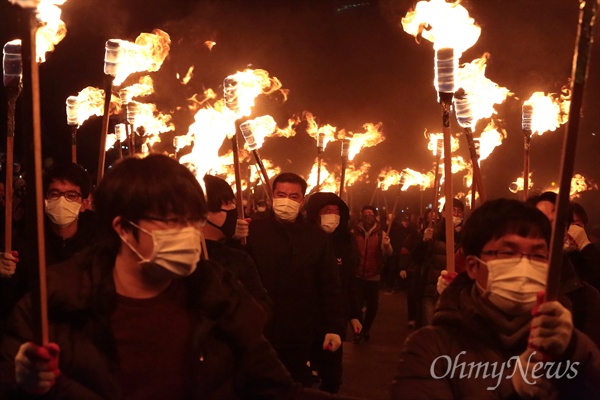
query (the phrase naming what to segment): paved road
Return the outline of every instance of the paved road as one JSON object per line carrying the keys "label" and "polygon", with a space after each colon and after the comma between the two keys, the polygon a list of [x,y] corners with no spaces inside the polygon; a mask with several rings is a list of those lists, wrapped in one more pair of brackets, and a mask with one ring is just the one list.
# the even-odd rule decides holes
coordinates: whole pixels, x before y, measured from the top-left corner
{"label": "paved road", "polygon": [[[371,330],[371,337],[369,342],[358,345],[351,342],[344,342],[344,369],[343,382],[340,394],[371,400],[390,400],[390,385],[395,373],[402,343],[408,334],[412,332],[407,327],[406,302],[405,293],[385,294],[381,291],[380,298],[380,306],[378,314]],[[347,335],[351,341],[352,335]]]}

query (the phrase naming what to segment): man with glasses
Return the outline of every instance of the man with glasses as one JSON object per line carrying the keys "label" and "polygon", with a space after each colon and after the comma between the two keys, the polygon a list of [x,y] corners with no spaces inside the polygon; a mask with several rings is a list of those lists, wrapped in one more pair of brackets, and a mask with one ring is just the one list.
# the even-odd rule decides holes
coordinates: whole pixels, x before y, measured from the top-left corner
{"label": "man with glasses", "polygon": [[407,338],[402,351],[399,369],[393,388],[392,398],[490,398],[582,398],[594,398],[600,389],[600,354],[597,347],[588,336],[573,327],[571,312],[558,301],[542,301],[548,273],[549,244],[551,233],[550,223],[543,213],[531,206],[517,200],[499,199],[487,202],[474,211],[463,228],[462,243],[466,260],[466,271],[459,274],[442,293],[431,326],[424,327]]}
{"label": "man with glasses", "polygon": [[29,296],[18,303],[0,349],[1,374],[0,395],[2,399],[42,397],[46,399],[266,399],[329,398],[326,394],[315,393],[315,398],[293,381],[262,334],[265,318],[264,311],[231,274],[208,260],[200,261],[202,253],[202,229],[207,211],[202,189],[192,173],[176,161],[164,155],[151,155],[142,159],[128,157],[108,171],[97,190],[95,200],[99,223],[99,234],[92,248],[68,261],[48,270],[49,345],[39,346],[32,344],[31,307]]}

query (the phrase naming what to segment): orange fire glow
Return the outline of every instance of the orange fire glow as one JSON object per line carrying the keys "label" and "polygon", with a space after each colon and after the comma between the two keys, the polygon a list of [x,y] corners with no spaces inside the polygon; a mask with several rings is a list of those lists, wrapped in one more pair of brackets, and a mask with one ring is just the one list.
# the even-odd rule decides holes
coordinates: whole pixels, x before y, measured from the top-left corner
{"label": "orange fire glow", "polygon": [[[432,151],[433,155],[436,156],[438,150],[441,151],[440,155],[443,159],[444,156],[443,151],[443,133],[427,133],[426,131],[425,135],[429,141],[427,146],[428,150]],[[451,151],[454,152],[459,149],[459,139],[453,136],[451,138]]]}
{"label": "orange fire glow", "polygon": [[463,89],[469,97],[471,114],[473,119],[472,126],[475,127],[478,121],[485,118],[489,118],[493,115],[497,113],[494,107],[495,104],[500,104],[504,102],[508,96],[513,94],[509,89],[500,86],[485,76],[486,63],[490,56],[489,53],[485,53],[482,57],[474,60],[470,63],[462,65],[458,70],[457,74],[458,82],[457,86]]}
{"label": "orange fire glow", "polygon": [[389,190],[391,186],[402,184],[402,172],[393,169],[389,168],[385,168],[380,172],[378,180],[379,180],[379,188],[384,191]]}
{"label": "orange fire glow", "polygon": [[340,130],[338,138],[350,138],[350,145],[348,153],[348,160],[353,160],[354,158],[362,149],[375,146],[385,140],[385,138],[382,134],[382,123],[375,124],[369,123],[365,123],[363,126],[365,132],[354,133],[350,132],[346,133],[344,130]]}
{"label": "orange fire glow", "polygon": [[444,0],[431,0],[429,1],[419,1],[413,11],[409,11],[402,20],[403,29],[408,33],[416,37],[421,36],[434,44],[434,49],[449,48],[454,48],[457,57],[477,42],[482,29],[475,25],[473,18],[470,17],[467,10],[457,2],[451,3]]}
{"label": "orange fire glow", "polygon": [[212,49],[216,44],[216,42],[212,41],[205,41],[204,44],[209,50],[213,50]]}
{"label": "orange fire glow", "polygon": [[[524,180],[523,176],[520,176],[513,182],[509,185],[509,189],[512,193],[516,193],[524,190]],[[528,189],[532,189],[534,184],[533,185],[532,176],[533,172],[529,172],[528,177]]]}
{"label": "orange fire glow", "polygon": [[504,139],[507,135],[506,131],[502,128],[498,128],[492,120],[481,134],[479,140],[479,160],[485,160],[493,151],[497,147],[501,145]]}
{"label": "orange fire glow", "polygon": [[184,85],[187,85],[192,78],[193,76],[194,66],[190,66],[186,74],[183,78],[180,78],[179,73],[176,74],[177,79]]}
{"label": "orange fire glow", "polygon": [[357,169],[352,162],[348,164],[345,174],[345,187],[350,187],[357,183],[365,180],[371,167],[371,163],[363,162]]}
{"label": "orange fire glow", "polygon": [[[76,102],[77,106],[77,125],[80,126],[89,118],[94,115],[97,116],[103,116],[104,112],[104,90],[92,87],[87,87],[78,93]],[[118,114],[120,113],[121,107],[120,99],[116,96],[112,94],[109,110],[109,115]]]}
{"label": "orange fire glow", "polygon": [[422,191],[428,188],[433,188],[434,184],[435,177],[434,172],[431,171],[424,174],[409,168],[402,169],[403,179],[403,184],[401,188],[402,191],[406,191],[409,187],[414,186],[419,186],[420,190]]}
{"label": "orange fire glow", "polygon": [[532,134],[542,135],[546,132],[550,131],[554,131],[561,125],[567,122],[570,103],[570,93],[567,89],[563,89],[563,92],[559,94],[550,94],[546,95],[542,92],[536,92],[527,100],[523,103],[533,107],[532,122]]}
{"label": "orange fire glow", "polygon": [[246,69],[231,76],[237,83],[236,93],[237,99],[237,105],[239,110],[235,119],[245,116],[249,116],[257,96],[261,94],[271,94],[281,89],[282,85],[280,81],[275,77],[270,77],[267,71],[260,69]]}
{"label": "orange fire glow", "polygon": [[60,19],[62,11],[58,6],[63,5],[67,0],[41,0],[37,6],[37,12],[36,17],[39,23],[39,26],[36,32],[36,55],[38,63],[43,63],[46,59],[46,53],[53,51],[55,47],[66,35],[67,31],[65,23]]}
{"label": "orange fire glow", "polygon": [[318,140],[319,133],[323,135],[323,150],[325,150],[328,143],[335,140],[335,135],[337,128],[330,125],[329,124],[321,126],[318,125],[312,113],[305,111],[303,114],[304,119],[306,120],[308,124],[306,130],[307,134],[312,137],[316,140]]}
{"label": "orange fire glow", "polygon": [[151,72],[158,71],[169,52],[171,40],[167,33],[159,29],[155,29],[152,33],[141,33],[136,39],[134,43],[125,40],[115,39],[111,40],[118,43],[120,47],[120,54],[118,58],[118,66],[116,69],[116,75],[113,84],[117,86],[121,85],[127,77],[133,73],[146,71]]}

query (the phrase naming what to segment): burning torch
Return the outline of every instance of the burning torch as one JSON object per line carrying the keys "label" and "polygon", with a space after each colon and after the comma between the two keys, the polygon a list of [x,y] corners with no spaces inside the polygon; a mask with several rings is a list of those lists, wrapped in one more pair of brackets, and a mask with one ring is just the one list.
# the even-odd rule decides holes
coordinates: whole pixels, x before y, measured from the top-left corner
{"label": "burning torch", "polygon": [[79,107],[78,100],[77,96],[69,96],[66,101],[66,105],[67,123],[71,128],[71,159],[73,163],[77,163],[77,133],[79,125]]}
{"label": "burning torch", "polygon": [[320,192],[320,178],[321,172],[322,154],[324,150],[325,144],[325,133],[323,132],[318,132],[317,135],[317,175],[316,192]]}
{"label": "burning torch", "polygon": [[349,154],[349,150],[351,142],[350,139],[343,139],[341,149],[341,164],[342,162],[341,171],[341,175],[340,186],[339,197],[343,199],[344,190],[345,182],[345,177],[347,165]]}
{"label": "burning torch", "polygon": [[[472,186],[473,200],[475,199],[475,189],[479,194],[481,203],[485,202],[485,198],[483,180],[478,160],[479,160],[472,133],[472,125],[473,119],[469,97],[462,89],[458,90],[454,98],[454,102],[457,121],[464,131],[465,137],[467,141],[472,163],[473,173],[473,182]],[[474,203],[472,200],[471,207],[474,207]]]}
{"label": "burning torch", "polygon": [[[435,142],[434,146],[436,159],[435,162],[435,166],[434,183],[433,190],[432,211],[434,207],[438,204],[438,197],[440,178],[441,157],[444,150],[443,147],[443,140],[435,136]],[[432,212],[429,219],[428,224],[428,228],[433,228],[434,222],[434,216]]]}
{"label": "burning torch", "polygon": [[126,137],[128,141],[129,153],[130,155],[135,154],[134,141],[134,135],[132,123],[129,120],[129,110],[128,106],[131,98],[128,88],[124,88],[119,91],[119,97],[123,111],[123,122],[125,127],[125,131]]}
{"label": "burning torch", "polygon": [[5,252],[10,253],[12,248],[12,215],[13,181],[14,145],[15,119],[16,101],[20,94],[22,87],[22,67],[21,40],[17,39],[5,44],[3,50],[3,81],[8,93],[6,152],[6,169],[5,192]]}
{"label": "burning torch", "polygon": [[100,140],[97,177],[97,184],[102,180],[105,163],[105,156],[106,138],[108,134],[109,124],[109,111],[112,92],[112,88],[113,82],[116,77],[122,51],[121,47],[118,41],[110,38],[105,45],[104,71],[105,75],[105,95],[104,110]]}
{"label": "burning torch", "polygon": [[524,103],[522,107],[522,129],[524,136],[524,169],[523,173],[524,189],[524,200],[527,200],[528,195],[529,183],[530,157],[530,152],[532,129],[532,124],[533,106],[529,104]]}
{"label": "burning torch", "polygon": [[38,246],[33,246],[28,250],[32,263],[38,267],[30,269],[32,308],[33,340],[37,345],[46,345],[48,341],[48,325],[46,275],[45,240],[44,231],[44,197],[42,181],[42,150],[41,127],[40,94],[39,67],[37,61],[37,33],[39,26],[36,8],[40,1],[20,1],[16,1],[23,9],[22,43],[23,71],[23,83],[25,99],[22,103],[25,109],[24,115],[31,115],[30,121],[24,120],[24,142],[31,145],[31,151],[25,151],[26,170],[30,173],[32,187],[27,192],[28,217],[26,230],[31,244],[35,236]]}
{"label": "burning torch", "polygon": [[445,192],[445,221],[446,243],[446,259],[447,269],[449,273],[454,273],[454,230],[452,218],[453,211],[452,206],[453,197],[452,188],[451,142],[450,117],[450,113],[455,87],[455,71],[457,68],[457,58],[455,57],[453,48],[442,48],[435,51],[435,64],[436,88],[438,92],[438,98],[442,109],[443,125],[444,149]]}
{"label": "burning torch", "polygon": [[553,232],[550,244],[550,256],[548,277],[545,295],[545,301],[553,301],[558,297],[560,282],[560,276],[563,259],[563,246],[570,201],[569,197],[574,165],[578,132],[584,93],[584,89],[587,77],[593,34],[593,26],[598,6],[598,1],[590,1],[580,0],[580,10],[576,45],[574,54],[571,79],[572,93],[567,129],[564,140],[559,190],[555,209],[556,213],[553,224]]}
{"label": "burning torch", "polygon": [[[238,215],[238,219],[243,219],[245,218],[243,206],[241,175],[239,155],[239,150],[237,136],[237,123],[235,123],[234,128],[235,130],[231,138],[231,142],[233,154],[236,190],[236,204]],[[239,83],[236,78],[232,76],[227,76],[223,83],[225,104],[228,109],[234,112],[236,116],[236,121],[239,117],[240,110],[237,91]],[[245,244],[246,241],[244,237],[241,244]]]}
{"label": "burning torch", "polygon": [[262,174],[267,190],[267,194],[272,201],[272,189],[270,185],[269,177],[258,151],[259,146],[254,136],[254,120],[249,120],[242,123],[239,127],[246,142],[250,151],[251,151],[254,156],[256,164],[259,168],[260,172]]}

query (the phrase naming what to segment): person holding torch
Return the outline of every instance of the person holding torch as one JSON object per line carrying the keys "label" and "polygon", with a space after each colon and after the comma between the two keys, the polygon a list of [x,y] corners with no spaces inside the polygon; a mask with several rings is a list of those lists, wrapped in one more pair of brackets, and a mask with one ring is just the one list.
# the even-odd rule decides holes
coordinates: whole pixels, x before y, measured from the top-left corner
{"label": "person holding torch", "polygon": [[329,398],[320,392],[311,397],[310,393],[294,382],[263,335],[265,312],[232,274],[206,259],[202,261],[202,227],[206,220],[207,209],[202,188],[192,173],[176,161],[164,155],[151,155],[145,158],[127,158],[112,167],[101,182],[94,197],[100,225],[99,235],[94,245],[67,262],[53,266],[48,272],[49,343],[39,346],[32,343],[31,298],[27,296],[17,304],[0,347],[0,398],[89,399],[173,399],[242,398],[302,399]]}

